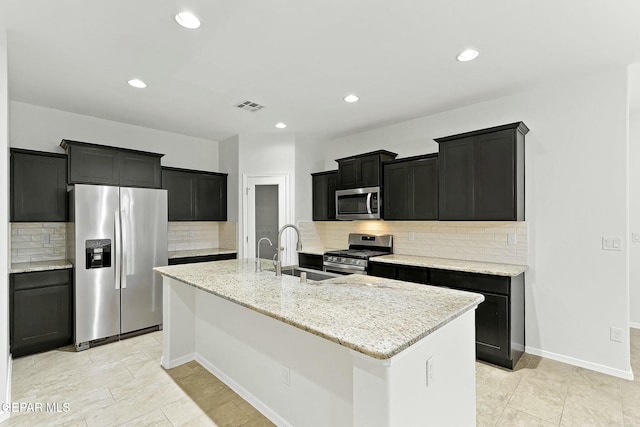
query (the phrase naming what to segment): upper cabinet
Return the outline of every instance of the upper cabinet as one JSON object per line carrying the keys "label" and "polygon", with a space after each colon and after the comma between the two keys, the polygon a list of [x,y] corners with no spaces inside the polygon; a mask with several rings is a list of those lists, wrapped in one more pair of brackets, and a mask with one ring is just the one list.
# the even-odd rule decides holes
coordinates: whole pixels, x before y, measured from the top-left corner
{"label": "upper cabinet", "polygon": [[65,155],[18,149],[11,149],[10,172],[10,221],[15,222],[67,222],[67,156]]}
{"label": "upper cabinet", "polygon": [[162,154],[152,153],[67,140],[62,140],[61,145],[66,151],[68,155],[68,183],[73,184],[80,183],[149,188],[161,188],[161,169],[160,162]]}
{"label": "upper cabinet", "polygon": [[371,152],[335,160],[339,165],[337,180],[337,190],[380,186],[382,183],[382,162],[395,159],[398,154],[383,150],[379,150]]}
{"label": "upper cabinet", "polygon": [[336,205],[335,194],[337,182],[338,170],[322,172],[311,174],[312,178],[312,217],[313,221],[319,221],[336,220]]}
{"label": "upper cabinet", "polygon": [[384,220],[438,220],[438,153],[384,162],[383,166],[384,186],[383,185]]}
{"label": "upper cabinet", "polygon": [[524,220],[524,137],[529,130],[522,121],[510,124],[436,139],[440,146],[439,151],[439,220],[516,221]]}
{"label": "upper cabinet", "polygon": [[168,221],[227,221],[227,174],[163,167],[162,172],[162,187],[168,191]]}

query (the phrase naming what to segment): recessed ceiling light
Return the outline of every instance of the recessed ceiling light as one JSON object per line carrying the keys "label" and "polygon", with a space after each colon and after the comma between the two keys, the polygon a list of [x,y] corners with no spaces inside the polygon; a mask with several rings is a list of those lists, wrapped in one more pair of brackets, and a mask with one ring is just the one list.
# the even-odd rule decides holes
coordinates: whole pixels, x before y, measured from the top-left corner
{"label": "recessed ceiling light", "polygon": [[358,101],[359,99],[359,97],[354,94],[350,94],[344,97],[344,101],[348,103],[353,103]]}
{"label": "recessed ceiling light", "polygon": [[457,60],[461,62],[465,62],[473,60],[478,57],[479,53],[480,52],[474,49],[466,49],[457,56]]}
{"label": "recessed ceiling light", "polygon": [[176,22],[183,27],[189,29],[196,29],[200,27],[200,20],[193,14],[189,12],[181,12],[177,14],[176,13],[175,18]]}
{"label": "recessed ceiling light", "polygon": [[133,87],[142,89],[147,87],[147,84],[143,81],[139,79],[132,79],[128,81],[128,84]]}
{"label": "recessed ceiling light", "polygon": [[276,124],[275,123],[275,127],[281,129],[283,129],[287,127],[286,123],[280,122]]}

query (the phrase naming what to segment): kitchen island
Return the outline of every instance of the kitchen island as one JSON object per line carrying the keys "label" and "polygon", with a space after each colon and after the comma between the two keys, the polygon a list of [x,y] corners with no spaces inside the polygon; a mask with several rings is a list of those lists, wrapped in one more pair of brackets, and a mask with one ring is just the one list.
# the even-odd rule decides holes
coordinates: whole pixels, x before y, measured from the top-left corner
{"label": "kitchen island", "polygon": [[254,265],[243,259],[155,268],[163,276],[164,332],[162,365],[171,368],[195,359],[278,425],[356,426],[475,425],[475,382],[474,309],[483,299],[482,295],[367,276],[352,275],[318,282],[301,282],[299,278],[288,276],[276,277],[273,271],[254,272]]}

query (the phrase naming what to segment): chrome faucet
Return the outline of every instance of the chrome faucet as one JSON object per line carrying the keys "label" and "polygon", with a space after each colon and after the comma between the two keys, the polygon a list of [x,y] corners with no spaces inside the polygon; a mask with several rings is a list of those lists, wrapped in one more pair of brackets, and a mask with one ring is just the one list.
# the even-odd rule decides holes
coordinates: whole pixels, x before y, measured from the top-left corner
{"label": "chrome faucet", "polygon": [[276,251],[277,260],[275,263],[276,276],[282,276],[282,251],[283,249],[281,240],[284,230],[288,228],[292,228],[296,231],[297,237],[297,241],[296,250],[301,252],[302,248],[300,233],[300,230],[296,226],[292,224],[286,224],[280,228],[278,235],[277,247]]}
{"label": "chrome faucet", "polygon": [[261,267],[260,254],[260,245],[263,240],[265,240],[271,245],[269,246],[273,246],[273,245],[269,238],[265,237],[263,237],[258,240],[256,247],[256,256],[255,263],[256,265],[255,270],[256,272],[260,272],[262,271]]}

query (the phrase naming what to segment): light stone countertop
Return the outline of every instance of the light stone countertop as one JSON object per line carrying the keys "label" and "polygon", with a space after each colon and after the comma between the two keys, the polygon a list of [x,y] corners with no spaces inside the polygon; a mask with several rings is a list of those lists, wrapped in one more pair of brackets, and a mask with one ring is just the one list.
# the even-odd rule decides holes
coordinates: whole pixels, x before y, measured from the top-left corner
{"label": "light stone countertop", "polygon": [[9,274],[18,273],[43,271],[73,268],[73,265],[67,260],[53,260],[49,261],[28,262],[22,263],[13,263],[10,265]]}
{"label": "light stone countertop", "polygon": [[493,275],[514,277],[526,271],[529,267],[525,265],[516,265],[453,259],[407,255],[393,254],[389,255],[378,256],[370,259],[369,261],[393,264],[398,264],[447,270]]}
{"label": "light stone countertop", "polygon": [[478,294],[369,276],[350,275],[323,281],[302,283],[299,278],[285,275],[277,278],[273,271],[254,272],[254,263],[246,260],[229,260],[154,268],[157,272],[228,300],[364,354],[377,359],[388,359],[475,307],[485,299]]}
{"label": "light stone countertop", "polygon": [[237,253],[237,250],[222,248],[206,248],[204,249],[181,250],[171,251],[168,252],[168,259],[184,258],[201,256],[216,255]]}
{"label": "light stone countertop", "polygon": [[324,255],[324,253],[330,250],[334,250],[335,249],[330,249],[318,247],[314,247],[306,248],[303,244],[303,249],[297,252],[299,253],[315,255]]}

